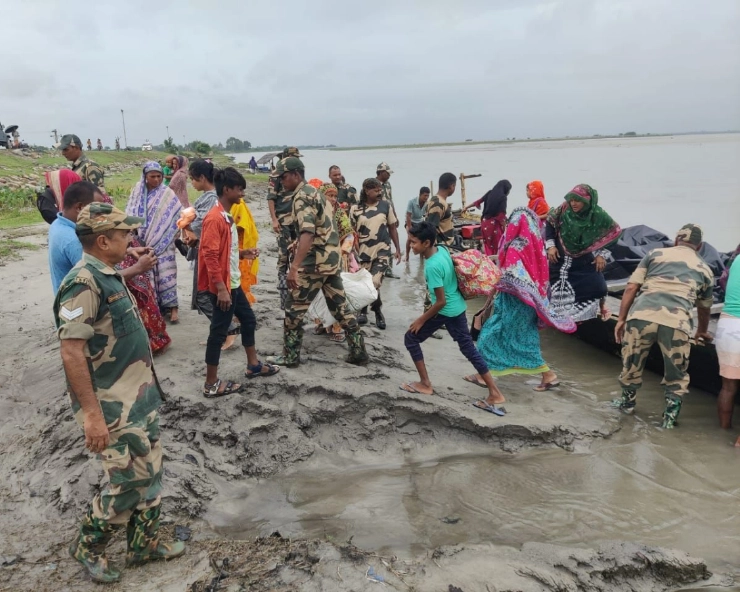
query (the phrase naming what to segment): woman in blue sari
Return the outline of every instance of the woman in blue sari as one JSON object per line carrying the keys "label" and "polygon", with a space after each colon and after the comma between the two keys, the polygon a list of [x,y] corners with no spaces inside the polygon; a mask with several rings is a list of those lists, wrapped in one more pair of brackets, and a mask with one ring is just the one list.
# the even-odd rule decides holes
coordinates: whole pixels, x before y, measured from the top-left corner
{"label": "woman in blue sari", "polygon": [[164,185],[162,168],[158,163],[151,161],[144,166],[141,179],[132,190],[126,209],[126,213],[133,216],[144,218],[144,225],[136,231],[139,239],[144,245],[153,249],[157,259],[157,263],[152,272],[159,307],[170,319],[172,323],[178,323],[177,273],[175,239],[179,230],[176,225],[181,209],[181,204],[176,194],[168,187]]}

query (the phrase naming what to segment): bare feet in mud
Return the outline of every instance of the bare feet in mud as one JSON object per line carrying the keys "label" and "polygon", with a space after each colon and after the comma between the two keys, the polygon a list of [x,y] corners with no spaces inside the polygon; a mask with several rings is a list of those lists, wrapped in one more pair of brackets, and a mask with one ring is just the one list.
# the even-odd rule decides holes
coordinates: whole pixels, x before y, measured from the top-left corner
{"label": "bare feet in mud", "polygon": [[419,382],[409,382],[407,383],[403,383],[399,388],[406,392],[418,394],[433,395],[433,389],[431,385],[425,385]]}

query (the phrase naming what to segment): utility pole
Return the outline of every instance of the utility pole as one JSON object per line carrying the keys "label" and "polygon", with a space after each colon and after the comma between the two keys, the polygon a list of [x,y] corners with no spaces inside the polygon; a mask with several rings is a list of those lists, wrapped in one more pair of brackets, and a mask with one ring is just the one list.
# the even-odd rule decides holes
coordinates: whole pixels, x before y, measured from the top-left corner
{"label": "utility pole", "polygon": [[167,134],[167,138],[165,139],[169,139],[170,137],[169,130],[168,126],[166,126]]}
{"label": "utility pole", "polygon": [[124,148],[127,149],[127,144],[126,131],[125,124],[124,111],[125,110],[121,109],[122,120],[123,124],[124,140]]}
{"label": "utility pole", "polygon": [[58,138],[58,133],[57,129],[50,130],[53,135],[55,141],[55,145],[59,143]]}

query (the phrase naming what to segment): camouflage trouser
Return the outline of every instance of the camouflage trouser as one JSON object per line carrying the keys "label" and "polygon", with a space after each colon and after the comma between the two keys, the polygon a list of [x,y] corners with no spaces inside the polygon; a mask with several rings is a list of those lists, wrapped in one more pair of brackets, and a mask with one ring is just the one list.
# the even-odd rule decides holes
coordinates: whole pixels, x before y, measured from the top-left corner
{"label": "camouflage trouser", "polygon": [[663,382],[667,399],[680,399],[688,393],[689,377],[687,371],[689,362],[690,348],[689,336],[684,332],[652,322],[634,319],[627,322],[622,347],[623,369],[618,379],[624,390],[634,394],[642,383],[642,376],[649,352],[653,344],[657,341],[663,355],[665,369]]}
{"label": "camouflage trouser", "polygon": [[340,274],[338,272],[333,275],[299,274],[298,279],[299,285],[297,289],[289,290],[286,305],[284,327],[284,345],[283,354],[287,363],[295,363],[299,361],[303,335],[303,320],[311,304],[321,289],[324,294],[330,313],[346,332],[348,344],[352,355],[364,350],[364,342],[355,316],[348,308],[346,302],[344,288]]}
{"label": "camouflage trouser", "polygon": [[289,226],[280,226],[280,232],[277,236],[278,252],[278,258],[277,263],[278,271],[281,272],[287,273],[288,267],[288,248],[292,241],[291,234],[291,230]]}
{"label": "camouflage trouser", "polygon": [[102,491],[95,496],[91,506],[93,518],[103,520],[114,525],[127,523],[134,510],[143,510],[159,505],[160,501],[162,470],[162,450],[160,440],[159,418],[158,411],[154,411],[141,420],[110,431],[110,439],[108,447],[99,455],[109,481]]}
{"label": "camouflage trouser", "polygon": [[277,236],[278,254],[277,266],[278,270],[278,289],[280,297],[280,306],[283,311],[286,307],[287,291],[287,283],[286,279],[289,263],[288,252],[288,248],[292,241],[290,226],[280,226],[280,232]]}
{"label": "camouflage trouser", "polygon": [[386,272],[389,268],[390,257],[380,257],[369,262],[360,262],[360,266],[364,269],[368,270],[372,276],[374,286],[378,292],[378,297],[375,302],[371,305],[371,309],[378,312],[382,306],[382,303],[380,293],[380,289]]}

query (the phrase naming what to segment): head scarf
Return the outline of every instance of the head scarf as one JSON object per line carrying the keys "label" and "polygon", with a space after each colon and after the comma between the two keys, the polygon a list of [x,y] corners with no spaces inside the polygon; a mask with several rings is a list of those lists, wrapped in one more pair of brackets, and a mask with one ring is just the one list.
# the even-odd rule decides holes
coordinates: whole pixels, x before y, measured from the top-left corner
{"label": "head scarf", "polygon": [[169,186],[177,196],[183,208],[190,207],[187,187],[188,171],[189,162],[187,158],[183,156],[175,156],[174,158],[178,164],[178,168],[174,173],[170,181]]}
{"label": "head scarf", "polygon": [[144,178],[149,172],[156,171],[162,173],[163,170],[160,164],[154,161],[148,161],[143,168],[143,172]]}
{"label": "head scarf", "polygon": [[481,214],[481,218],[493,218],[506,213],[507,205],[507,199],[512,186],[508,180],[501,180],[479,200],[475,204],[483,203],[483,208]]}
{"label": "head scarf", "polygon": [[499,266],[502,276],[495,288],[499,291],[513,295],[537,311],[539,327],[550,326],[567,333],[573,333],[577,328],[572,319],[558,315],[551,307],[547,293],[549,271],[538,219],[530,209],[523,207],[516,207],[509,217],[507,227],[499,249]]}
{"label": "head scarf", "polygon": [[[598,192],[587,184],[579,184],[565,196],[564,204],[550,210],[547,220],[556,230],[566,254],[572,257],[577,257],[604,248],[617,240],[621,234],[621,228],[598,204]],[[570,200],[576,200],[586,205],[579,213],[573,211],[570,205]]]}
{"label": "head scarf", "polygon": [[542,181],[535,180],[526,185],[530,192],[530,200],[541,199],[545,199],[544,188]]}
{"label": "head scarf", "polygon": [[51,189],[57,204],[57,208],[60,213],[63,209],[63,197],[64,193],[69,186],[74,183],[82,180],[78,174],[69,169],[63,169],[59,170],[45,172],[46,183]]}
{"label": "head scarf", "polygon": [[317,189],[318,189],[324,184],[323,181],[317,178],[313,178],[308,181],[307,180],[307,184]]}

